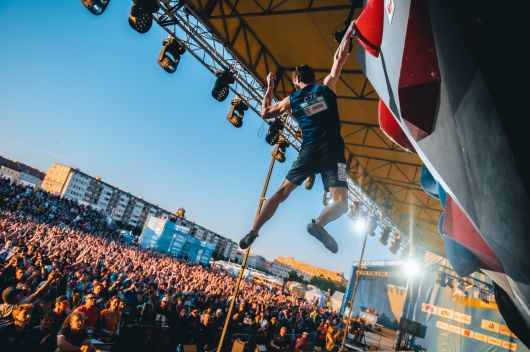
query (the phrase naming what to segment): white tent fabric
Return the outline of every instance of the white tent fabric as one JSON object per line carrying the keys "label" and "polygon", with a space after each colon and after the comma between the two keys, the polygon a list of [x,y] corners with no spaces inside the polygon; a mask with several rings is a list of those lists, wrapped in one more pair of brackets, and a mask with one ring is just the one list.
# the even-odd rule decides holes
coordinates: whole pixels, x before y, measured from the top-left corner
{"label": "white tent fabric", "polygon": [[331,297],[330,300],[330,305],[332,310],[338,312],[340,309],[342,305],[342,302],[344,298],[344,294],[343,292],[335,291]]}
{"label": "white tent fabric", "polygon": [[308,291],[307,291],[305,295],[305,299],[310,302],[314,302],[316,301],[318,306],[325,306],[326,302],[326,296],[320,289],[316,288],[313,289]]}

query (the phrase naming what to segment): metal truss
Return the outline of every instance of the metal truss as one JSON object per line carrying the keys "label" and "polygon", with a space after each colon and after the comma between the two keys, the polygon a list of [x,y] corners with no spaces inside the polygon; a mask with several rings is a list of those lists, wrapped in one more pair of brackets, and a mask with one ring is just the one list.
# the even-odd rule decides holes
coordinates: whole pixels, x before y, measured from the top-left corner
{"label": "metal truss", "polygon": [[[293,6],[293,2],[286,0],[272,0],[262,1],[255,0],[251,1],[256,5],[258,11],[250,11],[246,12],[230,13],[223,16],[219,15],[210,17],[211,19],[228,18],[257,17],[280,15],[287,15],[305,13],[311,13],[328,11],[351,10],[351,2],[349,5],[346,1],[344,5],[324,6],[315,6],[314,1],[311,0],[301,4],[298,2]],[[285,9],[283,5],[289,2],[290,4]],[[235,7],[237,7],[238,0],[235,0]],[[215,3],[216,1],[210,1]]]}
{"label": "metal truss", "polygon": [[[240,19],[239,28],[229,36],[226,21],[224,26],[225,30],[224,38],[201,21],[199,14],[208,18],[207,12],[211,13],[215,6],[222,6],[227,3],[233,16],[236,12],[234,5],[225,0],[209,1],[202,9],[194,9],[187,3],[183,6],[180,0],[159,0],[160,10],[154,14],[154,20],[171,36],[178,39],[186,47],[187,51],[206,67],[213,75],[228,68],[235,76],[235,83],[230,86],[230,90],[237,96],[244,100],[253,111],[260,116],[261,104],[264,97],[265,90],[260,80],[254,73],[259,62],[263,62],[269,71],[277,71],[278,83],[276,92],[287,92],[287,86],[291,84],[287,69],[280,65],[246,23]],[[376,218],[380,226],[389,228],[394,235],[398,233],[402,240],[402,247],[407,240],[407,235],[394,224],[391,217],[398,219],[404,218],[403,213],[397,209],[391,209],[389,199],[397,203],[401,201],[379,182],[374,182],[377,186],[366,191],[350,177],[348,178],[349,197],[351,201],[361,201],[366,213]],[[295,149],[299,152],[301,144],[301,137],[298,133],[298,124],[291,115],[286,114],[281,117],[285,127],[282,133],[283,138]],[[251,42],[259,44],[259,54],[252,59],[249,48],[247,63],[229,50],[240,35],[244,39],[248,49]],[[372,101],[376,99],[368,96],[375,93],[371,90],[367,90],[369,81],[365,80],[361,91],[357,92],[352,87],[348,87],[354,95],[345,98]],[[279,11],[276,5],[269,8],[265,13]],[[362,71],[352,70],[344,74],[362,74]],[[306,11],[318,11],[318,8],[312,9],[310,3]],[[351,169],[352,158],[348,162],[348,170]],[[389,150],[399,151],[390,145]],[[327,73],[325,69],[316,72]],[[373,125],[367,128],[377,128]],[[355,162],[360,165],[359,159]]]}
{"label": "metal truss", "polygon": [[[160,11],[154,15],[154,20],[171,36],[175,37],[184,44],[188,52],[214,74],[224,70],[229,69],[235,76],[235,83],[229,86],[231,91],[247,103],[249,107],[259,116],[264,95],[264,88],[260,81],[236,58],[228,51],[223,41],[219,39],[217,35],[211,31],[185,6],[180,6],[180,1],[165,1],[160,1]],[[290,116],[286,114],[282,118],[285,128],[281,135],[295,149],[299,151],[302,139],[297,135],[298,123]]]}

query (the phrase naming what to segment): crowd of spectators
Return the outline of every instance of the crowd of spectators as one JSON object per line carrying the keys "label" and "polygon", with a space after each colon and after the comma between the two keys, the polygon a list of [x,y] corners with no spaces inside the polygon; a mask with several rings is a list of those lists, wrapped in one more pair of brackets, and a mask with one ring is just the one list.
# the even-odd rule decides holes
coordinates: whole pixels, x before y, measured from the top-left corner
{"label": "crowd of spectators", "polygon": [[[128,350],[176,351],[178,345],[195,344],[199,351],[215,350],[220,337],[236,279],[223,270],[206,267],[119,241],[103,214],[89,207],[47,193],[41,190],[15,184],[5,180],[0,180],[0,290],[3,302],[0,306],[0,351],[95,351],[106,343],[114,344],[114,351],[121,344],[129,342]],[[247,351],[254,351],[256,345],[263,345],[270,351],[313,351],[316,345],[323,350],[334,350],[341,337],[341,322],[338,314],[295,297],[282,287],[274,287],[243,281],[227,331],[225,345],[228,351],[236,337],[245,341]],[[157,343],[146,346],[145,342],[152,338],[155,330]]]}

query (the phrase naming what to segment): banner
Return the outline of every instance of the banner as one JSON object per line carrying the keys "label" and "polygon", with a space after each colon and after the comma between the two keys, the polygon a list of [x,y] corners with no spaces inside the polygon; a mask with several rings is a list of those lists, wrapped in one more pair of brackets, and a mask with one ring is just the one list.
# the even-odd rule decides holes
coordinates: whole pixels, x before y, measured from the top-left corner
{"label": "banner", "polygon": [[353,307],[352,317],[356,316],[367,309],[372,313],[376,313],[377,319],[377,323],[394,330],[397,329],[398,324],[401,314],[406,293],[405,287],[407,280],[401,269],[401,261],[385,261],[369,262],[363,261],[359,270],[358,269],[359,263],[354,263],[347,288],[342,305],[341,312],[344,313],[348,311],[347,306],[351,299],[356,275],[359,274],[358,285]]}

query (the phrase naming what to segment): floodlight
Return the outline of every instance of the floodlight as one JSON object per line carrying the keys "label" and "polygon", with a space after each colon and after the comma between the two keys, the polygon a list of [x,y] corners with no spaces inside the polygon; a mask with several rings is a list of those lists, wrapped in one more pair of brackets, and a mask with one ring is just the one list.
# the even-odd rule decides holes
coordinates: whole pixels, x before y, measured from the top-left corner
{"label": "floodlight", "polygon": [[229,122],[235,127],[238,128],[242,126],[243,122],[244,112],[249,108],[247,104],[241,99],[240,98],[236,98],[231,101],[231,107],[226,117]]}
{"label": "floodlight", "polygon": [[278,141],[280,137],[280,132],[283,128],[284,127],[282,122],[280,118],[276,118],[270,123],[269,128],[267,134],[265,138],[266,142],[270,144],[270,145],[274,145],[279,142]]}
{"label": "floodlight", "polygon": [[103,14],[108,5],[110,1],[111,0],[81,0],[81,3],[94,15],[99,15]]}
{"label": "floodlight", "polygon": [[394,239],[389,248],[390,251],[394,254],[396,254],[400,246],[401,241],[401,237],[397,233],[394,237]]}
{"label": "floodlight", "polygon": [[366,230],[369,235],[373,237],[375,234],[377,227],[377,222],[375,218],[373,217],[369,218],[367,220]]}
{"label": "floodlight", "polygon": [[359,201],[353,201],[350,205],[350,210],[348,213],[348,217],[352,220],[354,220],[362,214],[361,206],[361,202]]}
{"label": "floodlight", "polygon": [[445,272],[441,272],[438,277],[436,281],[441,287],[446,287],[447,285],[447,274]]}
{"label": "floodlight", "polygon": [[132,6],[129,16],[129,23],[132,28],[138,32],[143,34],[149,31],[152,25],[153,19],[153,13],[156,13],[159,9],[159,5],[157,0],[134,0]]}
{"label": "floodlight", "polygon": [[305,183],[305,187],[307,190],[311,190],[314,184],[316,176],[315,174],[312,174],[306,178]]}
{"label": "floodlight", "polygon": [[389,228],[385,228],[382,233],[380,238],[379,240],[385,247],[388,243],[388,238],[389,240],[391,230]]}
{"label": "floodlight", "polygon": [[283,139],[279,141],[274,150],[272,153],[272,155],[278,162],[282,163],[286,160],[285,155],[286,149],[289,145],[287,141]]}
{"label": "floodlight", "polygon": [[166,72],[170,73],[174,73],[180,61],[181,55],[185,53],[186,49],[184,45],[179,41],[176,38],[170,37],[163,40],[163,46],[158,58],[158,63]]}
{"label": "floodlight", "polygon": [[220,102],[224,101],[227,97],[229,92],[229,85],[235,83],[235,78],[232,72],[227,69],[217,72],[216,75],[217,78],[211,93],[216,100]]}

